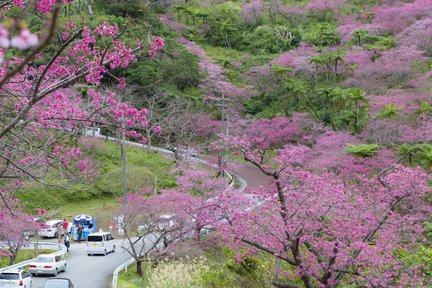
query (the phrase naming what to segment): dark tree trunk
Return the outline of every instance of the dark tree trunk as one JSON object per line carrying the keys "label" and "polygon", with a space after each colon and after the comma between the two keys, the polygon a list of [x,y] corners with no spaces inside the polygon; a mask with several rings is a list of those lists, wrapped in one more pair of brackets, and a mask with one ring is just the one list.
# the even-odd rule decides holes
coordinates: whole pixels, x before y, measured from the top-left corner
{"label": "dark tree trunk", "polygon": [[141,278],[143,275],[142,262],[144,261],[136,261],[136,267],[137,273]]}
{"label": "dark tree trunk", "polygon": [[16,255],[17,256],[15,252],[10,253],[12,254],[9,258],[9,266],[14,265],[16,259]]}

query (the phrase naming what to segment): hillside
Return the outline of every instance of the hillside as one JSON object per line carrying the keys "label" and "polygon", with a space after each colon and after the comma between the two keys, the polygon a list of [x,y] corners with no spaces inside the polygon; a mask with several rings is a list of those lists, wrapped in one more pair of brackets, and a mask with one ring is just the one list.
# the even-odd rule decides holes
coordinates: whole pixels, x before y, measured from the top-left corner
{"label": "hillside", "polygon": [[[212,0],[37,0],[33,2],[13,0],[1,2],[0,41],[0,187],[3,201],[0,207],[0,240],[23,244],[23,232],[33,225],[31,216],[68,217],[82,209],[102,219],[101,227],[108,226],[112,212],[119,213],[123,202],[129,200],[126,239],[159,234],[157,254],[134,255],[137,274],[123,276],[124,285],[164,287],[429,287],[431,283],[431,245],[432,89],[432,0],[252,0],[234,1]],[[126,160],[128,198],[123,199],[122,151],[119,144],[93,138],[96,130],[104,135],[169,149],[174,152],[174,158],[168,158],[149,149],[127,148],[123,153]],[[227,185],[224,171],[241,174],[245,166],[260,185],[239,191]],[[189,159],[198,156],[215,165],[215,169],[205,168]],[[155,269],[146,264],[146,260],[159,261],[165,257],[173,258]],[[169,216],[169,229],[154,224]],[[185,255],[192,258],[206,256],[205,260],[184,260]],[[10,223],[23,224],[11,232]],[[176,275],[188,275],[182,283]]]}

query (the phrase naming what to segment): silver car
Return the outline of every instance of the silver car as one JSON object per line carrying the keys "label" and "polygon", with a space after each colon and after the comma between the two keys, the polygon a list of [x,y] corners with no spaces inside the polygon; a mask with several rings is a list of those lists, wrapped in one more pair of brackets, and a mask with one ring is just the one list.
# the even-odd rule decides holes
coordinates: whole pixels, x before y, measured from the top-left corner
{"label": "silver car", "polygon": [[74,286],[70,279],[66,278],[51,278],[47,279],[43,287],[44,288],[74,288]]}

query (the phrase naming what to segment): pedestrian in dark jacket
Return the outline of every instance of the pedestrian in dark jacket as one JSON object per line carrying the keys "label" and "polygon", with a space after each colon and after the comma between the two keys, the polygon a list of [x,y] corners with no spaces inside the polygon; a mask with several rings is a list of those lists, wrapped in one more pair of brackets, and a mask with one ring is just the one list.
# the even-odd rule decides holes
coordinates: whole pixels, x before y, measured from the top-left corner
{"label": "pedestrian in dark jacket", "polygon": [[69,252],[70,244],[70,240],[69,235],[66,234],[65,236],[64,243],[67,249],[67,252]]}
{"label": "pedestrian in dark jacket", "polygon": [[77,233],[78,239],[77,239],[80,244],[81,241],[82,234],[83,232],[83,228],[81,224],[80,223],[77,229]]}

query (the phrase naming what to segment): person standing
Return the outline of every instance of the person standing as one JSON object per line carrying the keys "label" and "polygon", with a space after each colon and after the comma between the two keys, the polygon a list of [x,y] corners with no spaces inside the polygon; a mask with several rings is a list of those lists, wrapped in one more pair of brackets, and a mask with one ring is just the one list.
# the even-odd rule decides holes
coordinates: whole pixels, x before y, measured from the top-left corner
{"label": "person standing", "polygon": [[56,227],[57,231],[57,235],[58,243],[61,243],[62,233],[62,224],[59,222]]}
{"label": "person standing", "polygon": [[68,232],[68,221],[67,223],[66,219],[64,219],[63,224],[64,234],[66,235],[70,234]]}
{"label": "person standing", "polygon": [[64,243],[67,249],[67,252],[69,252],[70,244],[70,239],[68,234],[65,234],[65,236]]}
{"label": "person standing", "polygon": [[83,234],[83,229],[82,224],[79,224],[78,228],[77,229],[78,242],[80,243],[81,242],[82,232]]}

